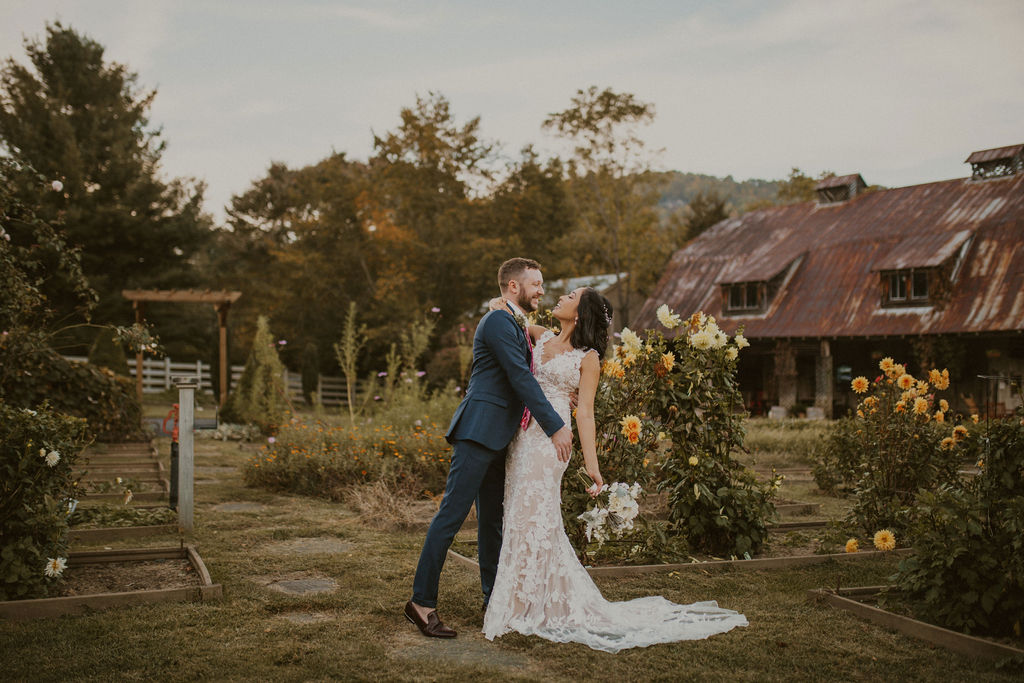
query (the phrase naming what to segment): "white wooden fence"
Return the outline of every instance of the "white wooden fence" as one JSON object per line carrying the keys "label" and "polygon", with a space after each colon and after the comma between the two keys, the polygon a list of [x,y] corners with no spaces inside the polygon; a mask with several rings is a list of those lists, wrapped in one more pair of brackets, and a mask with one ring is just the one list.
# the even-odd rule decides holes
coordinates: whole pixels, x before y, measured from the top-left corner
{"label": "white wooden fence", "polygon": [[[172,377],[185,375],[198,376],[200,390],[207,394],[213,395],[213,382],[215,367],[198,360],[194,362],[176,362],[166,357],[162,359],[143,359],[143,393],[158,393],[174,388]],[[320,375],[316,394],[320,403],[326,406],[347,405],[345,378],[324,376]],[[290,401],[303,404],[302,382],[300,373],[285,370],[282,375]],[[244,365],[231,365],[231,387],[236,386],[244,369]],[[128,368],[133,380],[136,375],[136,361],[133,357],[127,359]],[[64,356],[71,361],[87,362],[88,358],[80,356]]]}

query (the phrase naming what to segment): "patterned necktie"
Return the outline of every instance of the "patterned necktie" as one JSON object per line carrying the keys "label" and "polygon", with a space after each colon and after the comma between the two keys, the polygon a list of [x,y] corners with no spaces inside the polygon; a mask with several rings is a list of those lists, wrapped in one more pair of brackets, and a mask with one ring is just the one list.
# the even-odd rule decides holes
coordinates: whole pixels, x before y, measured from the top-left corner
{"label": "patterned necktie", "polygon": [[[532,375],[535,371],[533,348],[534,348],[528,331],[525,331],[526,340],[530,353],[529,352],[530,369]],[[524,406],[522,418],[520,423],[523,430],[525,431],[528,427],[531,418],[531,414],[529,408]]]}

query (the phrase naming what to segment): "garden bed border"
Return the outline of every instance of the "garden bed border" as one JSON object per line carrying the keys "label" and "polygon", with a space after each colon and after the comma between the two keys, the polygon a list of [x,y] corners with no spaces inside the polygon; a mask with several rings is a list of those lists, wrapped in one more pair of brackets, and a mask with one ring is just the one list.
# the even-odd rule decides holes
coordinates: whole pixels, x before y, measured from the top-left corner
{"label": "garden bed border", "polygon": [[870,596],[875,595],[888,586],[870,586],[834,589],[826,588],[812,589],[807,592],[808,599],[816,603],[825,602],[834,607],[845,610],[879,625],[901,633],[968,656],[995,659],[1024,656],[1024,650],[968,635],[890,612],[874,606],[868,605],[846,596]]}
{"label": "garden bed border", "polygon": [[100,527],[76,529],[69,530],[68,535],[69,543],[96,543],[140,538],[152,535],[168,533],[175,533],[179,530],[179,526],[176,522],[167,524],[119,527]]}
{"label": "garden bed border", "polygon": [[[707,561],[703,562],[647,565],[624,565],[601,567],[586,567],[592,577],[626,577],[660,572],[716,568],[726,568],[746,570],[779,569],[823,563],[832,560],[857,560],[877,558],[893,555],[913,554],[913,549],[906,548],[889,551],[863,551],[854,553],[790,556],[791,557]],[[449,549],[449,556],[459,564],[477,569],[479,565],[476,561]]]}
{"label": "garden bed border", "polygon": [[21,620],[82,613],[91,610],[99,610],[127,606],[165,602],[204,601],[223,598],[222,584],[214,584],[206,567],[193,544],[183,544],[179,547],[173,547],[71,552],[68,557],[69,566],[88,564],[165,559],[188,559],[201,583],[195,586],[161,589],[22,600],[0,602],[0,619]]}

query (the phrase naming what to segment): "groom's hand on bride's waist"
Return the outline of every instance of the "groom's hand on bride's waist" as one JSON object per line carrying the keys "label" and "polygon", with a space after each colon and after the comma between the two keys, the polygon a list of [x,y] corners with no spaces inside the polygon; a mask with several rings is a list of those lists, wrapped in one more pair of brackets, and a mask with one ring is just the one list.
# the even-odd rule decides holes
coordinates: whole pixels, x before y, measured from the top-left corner
{"label": "groom's hand on bride's waist", "polygon": [[552,435],[551,439],[556,451],[559,461],[566,462],[570,460],[572,449],[572,432],[568,425],[565,425]]}

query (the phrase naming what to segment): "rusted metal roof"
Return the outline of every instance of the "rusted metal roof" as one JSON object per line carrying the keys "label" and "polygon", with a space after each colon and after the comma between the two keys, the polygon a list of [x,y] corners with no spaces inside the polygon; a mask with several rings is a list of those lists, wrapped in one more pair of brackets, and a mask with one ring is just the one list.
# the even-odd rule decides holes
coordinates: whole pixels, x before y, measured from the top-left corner
{"label": "rusted metal roof", "polygon": [[999,159],[1010,158],[1014,157],[1024,151],[1024,144],[1010,146],[973,152],[967,159],[965,163],[982,163]]}
{"label": "rusted metal roof", "polygon": [[859,173],[840,176],[835,176],[823,179],[816,184],[815,190],[825,189],[835,187],[843,187],[851,184],[856,183],[861,187],[866,187],[866,183]]}
{"label": "rusted metal roof", "polygon": [[[803,203],[760,210],[720,222],[672,256],[658,285],[630,324],[635,330],[657,326],[655,311],[663,303],[684,316],[700,310],[714,315],[727,333],[743,325],[749,338],[810,337],[846,337],[1024,330],[1024,174],[980,182],[960,179],[866,193],[840,204]],[[950,295],[941,306],[883,307],[880,270],[932,266],[963,258]],[[786,270],[791,267],[766,311],[750,315],[722,315],[721,283],[765,280]]]}

